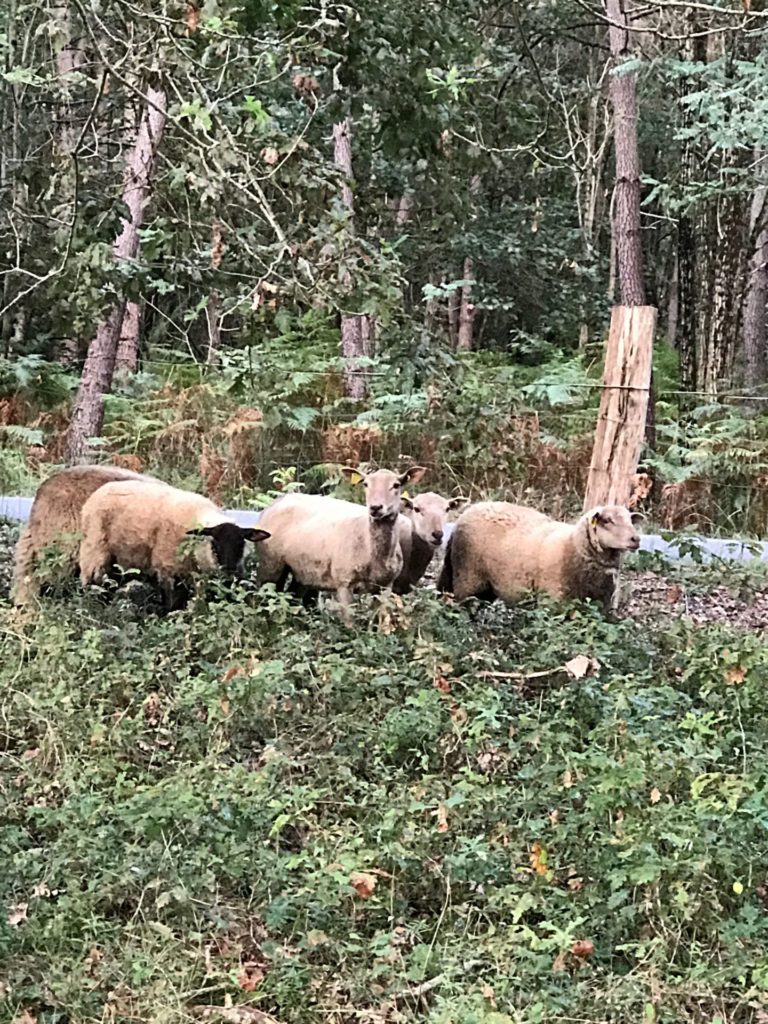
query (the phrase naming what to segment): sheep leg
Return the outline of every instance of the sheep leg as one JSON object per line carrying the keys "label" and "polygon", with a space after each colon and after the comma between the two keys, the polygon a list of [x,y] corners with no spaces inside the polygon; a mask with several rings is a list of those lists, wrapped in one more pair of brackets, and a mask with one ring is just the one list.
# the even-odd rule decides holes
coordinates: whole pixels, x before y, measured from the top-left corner
{"label": "sheep leg", "polygon": [[350,627],[353,625],[351,612],[352,592],[351,587],[343,586],[336,590],[336,597],[339,607],[342,619],[345,625]]}
{"label": "sheep leg", "polygon": [[100,537],[94,538],[86,535],[80,545],[79,561],[81,582],[83,586],[87,586],[102,579],[105,575],[111,563],[111,558],[108,550],[103,543]]}

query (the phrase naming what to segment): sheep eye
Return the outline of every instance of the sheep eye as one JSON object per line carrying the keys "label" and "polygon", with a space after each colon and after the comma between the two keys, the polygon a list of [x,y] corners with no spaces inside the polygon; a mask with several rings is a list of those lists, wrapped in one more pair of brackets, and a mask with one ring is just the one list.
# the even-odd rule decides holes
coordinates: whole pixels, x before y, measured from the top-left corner
{"label": "sheep eye", "polygon": [[421,514],[421,509],[417,507],[414,506],[414,512],[418,514]]}
{"label": "sheep eye", "polygon": [[400,484],[396,482],[392,485],[393,489],[397,490],[400,488]]}

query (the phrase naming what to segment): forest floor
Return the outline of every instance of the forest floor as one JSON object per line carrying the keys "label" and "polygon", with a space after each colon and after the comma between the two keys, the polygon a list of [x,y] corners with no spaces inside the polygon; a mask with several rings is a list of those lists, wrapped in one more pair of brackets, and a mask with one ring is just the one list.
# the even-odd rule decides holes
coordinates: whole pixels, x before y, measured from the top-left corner
{"label": "forest floor", "polygon": [[0,962],[4,963],[0,1020],[42,1024],[123,1019],[154,1024],[523,1024],[600,1020],[692,1024],[757,1021],[768,1008],[768,849],[764,841],[768,807],[768,645],[764,644],[765,579],[746,567],[677,567],[668,575],[647,560],[626,576],[635,585],[626,616],[609,621],[595,607],[530,599],[517,606],[458,607],[424,588],[405,599],[357,599],[354,629],[271,590],[245,584],[223,601],[208,593],[171,617],[148,614],[124,591],[106,601],[91,592],[43,600],[34,612],[18,614],[7,603],[15,526],[0,526],[0,863]]}

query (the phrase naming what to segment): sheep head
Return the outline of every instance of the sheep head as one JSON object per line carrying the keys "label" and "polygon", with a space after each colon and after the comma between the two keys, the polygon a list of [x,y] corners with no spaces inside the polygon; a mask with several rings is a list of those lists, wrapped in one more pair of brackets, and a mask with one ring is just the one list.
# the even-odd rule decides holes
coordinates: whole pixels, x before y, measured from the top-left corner
{"label": "sheep head", "polygon": [[267,531],[255,528],[244,528],[232,522],[223,522],[212,526],[200,527],[186,531],[192,536],[210,538],[215,562],[220,569],[227,573],[234,573],[238,571],[241,565],[246,541],[254,543],[267,539],[270,535]]}
{"label": "sheep head", "polygon": [[362,482],[365,489],[366,504],[371,518],[374,522],[394,522],[400,511],[402,488],[409,483],[415,483],[422,479],[427,471],[425,467],[415,466],[400,474],[387,470],[363,473],[349,467],[343,467],[342,472],[353,483]]}
{"label": "sheep head", "polygon": [[412,498],[403,496],[401,500],[416,534],[421,540],[435,548],[439,547],[442,542],[446,523],[450,512],[468,500],[462,497],[447,499],[434,492],[426,492]]}
{"label": "sheep head", "polygon": [[640,538],[634,526],[635,517],[623,506],[600,506],[588,512],[585,516],[590,533],[596,546],[603,550],[612,551],[624,551],[637,550],[640,545]]}

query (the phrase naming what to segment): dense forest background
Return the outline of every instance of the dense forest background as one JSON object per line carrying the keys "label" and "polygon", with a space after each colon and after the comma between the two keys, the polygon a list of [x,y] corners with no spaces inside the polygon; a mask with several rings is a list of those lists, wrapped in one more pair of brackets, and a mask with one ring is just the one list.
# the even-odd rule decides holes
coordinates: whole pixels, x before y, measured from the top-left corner
{"label": "dense forest background", "polygon": [[[0,465],[6,490],[24,488],[51,463],[97,455],[151,467],[216,495],[244,501],[294,470],[319,487],[337,462],[412,457],[431,464],[434,481],[478,492],[535,495],[557,513],[583,491],[597,404],[604,337],[612,304],[645,302],[659,308],[652,410],[646,457],[662,522],[763,532],[768,514],[766,297],[768,293],[768,14],[763,1],[589,0],[348,5],[292,2],[100,4],[78,0],[35,4],[12,0],[0,11],[0,273]],[[638,241],[628,265],[623,240]]]}

